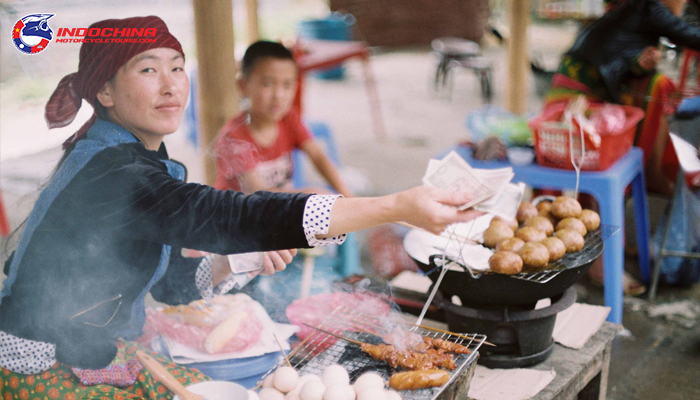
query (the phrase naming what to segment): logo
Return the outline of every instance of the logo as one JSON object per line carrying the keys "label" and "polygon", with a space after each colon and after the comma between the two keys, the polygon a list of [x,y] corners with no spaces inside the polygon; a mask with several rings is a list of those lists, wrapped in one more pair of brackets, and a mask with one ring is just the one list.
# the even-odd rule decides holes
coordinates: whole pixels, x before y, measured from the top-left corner
{"label": "logo", "polygon": [[13,41],[17,49],[22,52],[28,54],[35,54],[45,49],[48,45],[53,36],[53,32],[47,21],[56,14],[41,13],[43,14],[30,14],[18,20],[13,29],[12,36]]}

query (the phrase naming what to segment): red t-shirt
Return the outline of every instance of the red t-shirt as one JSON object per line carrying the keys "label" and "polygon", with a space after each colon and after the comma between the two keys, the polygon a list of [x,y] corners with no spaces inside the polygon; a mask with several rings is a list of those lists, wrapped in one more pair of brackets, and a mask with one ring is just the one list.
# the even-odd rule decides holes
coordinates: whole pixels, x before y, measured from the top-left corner
{"label": "red t-shirt", "polygon": [[270,147],[264,147],[255,142],[246,123],[247,115],[243,112],[225,124],[218,136],[215,149],[217,175],[214,187],[221,190],[242,190],[238,176],[243,172],[254,171],[262,183],[268,188],[279,188],[291,182],[292,168],[292,150],[301,147],[303,143],[312,138],[310,131],[302,122],[298,114],[294,111],[290,111],[278,124],[278,136]]}

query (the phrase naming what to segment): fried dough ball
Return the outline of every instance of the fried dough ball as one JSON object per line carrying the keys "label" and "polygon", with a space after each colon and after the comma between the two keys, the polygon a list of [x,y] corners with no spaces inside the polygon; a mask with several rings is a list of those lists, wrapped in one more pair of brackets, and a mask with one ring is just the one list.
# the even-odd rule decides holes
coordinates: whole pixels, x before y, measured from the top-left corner
{"label": "fried dough ball", "polygon": [[498,242],[504,239],[510,238],[514,236],[514,232],[504,223],[495,223],[485,231],[483,235],[484,241],[484,245],[490,248],[494,248]]}
{"label": "fried dough ball", "polygon": [[528,242],[519,250],[518,255],[522,258],[524,265],[530,268],[544,268],[549,262],[550,255],[547,247],[540,243],[532,242]]}
{"label": "fried dough ball", "polygon": [[551,221],[545,217],[539,215],[531,217],[525,222],[524,227],[532,227],[543,232],[548,236],[552,235],[554,231],[554,227]]}
{"label": "fried dough ball", "polygon": [[577,232],[582,236],[586,235],[587,231],[586,227],[582,221],[577,218],[572,218],[571,217],[560,220],[556,227],[557,231],[564,229],[569,229],[573,230]]}
{"label": "fried dough ball", "polygon": [[553,201],[551,213],[558,219],[562,219],[570,217],[577,217],[581,214],[582,208],[579,202],[575,199],[570,197],[564,196],[559,196]]}
{"label": "fried dough ball", "polygon": [[518,254],[508,251],[499,251],[490,257],[489,262],[490,269],[495,273],[504,274],[516,274],[522,271],[523,264],[523,260]]}
{"label": "fried dough ball", "polygon": [[520,249],[525,243],[522,239],[514,237],[499,241],[496,246],[496,251],[509,251],[517,253]]}
{"label": "fried dough ball", "polygon": [[519,223],[523,223],[530,217],[538,215],[537,208],[529,202],[524,201],[520,203],[517,213],[516,218]]}
{"label": "fried dough ball", "polygon": [[549,250],[549,261],[552,262],[557,261],[565,255],[567,249],[563,241],[556,237],[549,237],[540,242]]}
{"label": "fried dough ball", "polygon": [[600,218],[599,214],[594,211],[586,209],[587,210],[583,210],[579,218],[584,224],[586,228],[589,232],[597,229],[600,225]]}
{"label": "fried dough ball", "polygon": [[555,232],[554,236],[558,238],[563,242],[566,247],[566,252],[571,253],[579,251],[584,247],[585,241],[582,235],[575,231],[570,229],[563,229]]}
{"label": "fried dough ball", "polygon": [[552,207],[552,202],[550,201],[542,201],[537,204],[536,208],[537,208],[539,214],[550,212]]}
{"label": "fried dough ball", "polygon": [[496,216],[491,221],[491,226],[495,223],[504,223],[508,226],[515,232],[518,228],[518,222],[516,219],[508,220],[504,219],[500,217]]}
{"label": "fried dough ball", "polygon": [[515,232],[515,236],[521,239],[526,242],[538,242],[543,240],[548,236],[544,232],[532,227],[524,227]]}

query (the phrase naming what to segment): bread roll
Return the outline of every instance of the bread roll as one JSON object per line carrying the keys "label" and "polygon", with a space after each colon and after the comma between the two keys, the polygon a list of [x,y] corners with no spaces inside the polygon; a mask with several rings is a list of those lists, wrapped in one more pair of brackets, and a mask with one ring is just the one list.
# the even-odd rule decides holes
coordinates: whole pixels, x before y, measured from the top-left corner
{"label": "bread roll", "polygon": [[569,229],[573,230],[577,232],[582,236],[586,235],[587,231],[586,227],[583,222],[576,218],[569,217],[561,220],[557,225],[556,228],[557,231],[564,229]]}
{"label": "bread roll", "polygon": [[522,239],[513,237],[499,241],[496,246],[496,251],[509,251],[517,253],[520,249],[525,243]]}
{"label": "bread roll", "polygon": [[548,237],[541,242],[548,250],[550,255],[549,262],[553,262],[560,259],[565,255],[566,251],[566,247],[562,240],[556,237]]}
{"label": "bread roll", "polygon": [[491,271],[501,274],[516,274],[522,271],[523,261],[519,255],[515,253],[507,251],[499,251],[489,258],[489,264]]}
{"label": "bread roll", "polygon": [[554,227],[551,221],[545,217],[539,215],[531,217],[525,222],[524,227],[532,227],[545,233],[546,236],[550,236],[554,231]]}
{"label": "bread roll", "polygon": [[498,242],[504,239],[510,238],[514,236],[514,233],[505,223],[499,222],[495,223],[486,230],[483,235],[484,241],[484,245],[490,248],[494,248]]}
{"label": "bread roll", "polygon": [[570,197],[564,196],[559,196],[553,201],[551,213],[558,219],[562,219],[570,217],[577,217],[581,214],[582,208],[579,202],[575,199]]}
{"label": "bread roll", "polygon": [[523,263],[526,267],[540,269],[546,267],[549,262],[549,252],[543,244],[535,242],[528,242],[519,250],[518,255],[523,259]]}
{"label": "bread roll", "polygon": [[563,242],[566,247],[567,253],[571,253],[579,251],[584,247],[585,241],[583,237],[577,232],[573,230],[569,229],[563,229],[555,232],[554,236],[558,238]]}
{"label": "bread roll", "polygon": [[519,223],[523,223],[530,217],[538,215],[537,208],[529,202],[524,201],[520,203],[517,213],[516,218]]}
{"label": "bread roll", "polygon": [[548,236],[544,232],[532,227],[523,227],[518,230],[515,234],[515,236],[521,239],[526,242],[539,242],[545,239]]}
{"label": "bread roll", "polygon": [[599,214],[594,211],[586,209],[587,210],[583,210],[579,218],[584,224],[588,232],[595,230],[600,226],[600,218]]}

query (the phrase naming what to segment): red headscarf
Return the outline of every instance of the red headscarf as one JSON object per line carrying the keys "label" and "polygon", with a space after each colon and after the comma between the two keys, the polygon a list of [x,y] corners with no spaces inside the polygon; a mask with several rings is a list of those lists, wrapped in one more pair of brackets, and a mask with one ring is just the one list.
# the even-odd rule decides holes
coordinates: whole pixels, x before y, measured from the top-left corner
{"label": "red headscarf", "polygon": [[[184,55],[181,45],[175,37],[171,35],[164,21],[154,16],[120,19],[110,19],[97,22],[89,26],[88,31],[94,28],[116,28],[120,29],[129,28],[145,29],[152,28],[156,29],[155,37],[151,36],[137,37],[124,37],[124,39],[136,39],[134,43],[116,43],[111,40],[122,38],[118,36],[106,38],[110,40],[103,43],[85,42],[81,45],[78,72],[67,75],[60,82],[48,101],[45,110],[45,116],[49,129],[66,126],[73,121],[81,105],[81,99],[85,99],[94,107],[97,101],[96,96],[103,86],[125,63],[138,54],[154,48],[172,48]],[[65,149],[85,136],[89,128],[95,121],[98,116],[94,115],[73,135],[64,142],[63,147]],[[142,43],[138,43],[139,39],[144,39]],[[90,39],[98,38],[91,35]]]}

